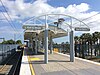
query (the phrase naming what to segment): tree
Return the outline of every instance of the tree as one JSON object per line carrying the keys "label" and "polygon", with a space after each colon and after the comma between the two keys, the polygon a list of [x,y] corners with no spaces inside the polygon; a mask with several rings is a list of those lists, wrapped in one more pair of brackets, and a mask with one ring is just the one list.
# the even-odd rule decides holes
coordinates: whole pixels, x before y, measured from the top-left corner
{"label": "tree", "polygon": [[7,43],[10,44],[15,44],[15,40],[14,42],[11,38],[11,40],[8,40]]}
{"label": "tree", "polygon": [[[74,37],[75,41],[75,56],[77,56],[77,51],[76,53],[77,49],[77,41],[79,44],[79,48],[78,46],[79,50],[79,55],[80,57],[82,53],[82,58],[85,58],[85,53],[87,56],[87,51],[88,53],[88,57],[90,54],[92,59],[93,55],[93,51],[95,48],[95,52],[94,50],[95,53],[95,56],[99,55],[100,57],[100,32],[94,32],[93,34],[92,32],[92,36],[90,33],[83,33],[80,37],[76,36]],[[90,53],[91,51],[91,55]],[[93,48],[94,48],[94,49],[93,49]]]}
{"label": "tree", "polygon": [[17,44],[22,44],[21,40],[17,40],[16,43]]}
{"label": "tree", "polygon": [[86,39],[85,34],[82,34],[80,37],[80,38],[82,41],[81,48],[82,54],[82,58],[85,58],[84,53],[84,46],[83,46],[85,43],[85,37]]}
{"label": "tree", "polygon": [[79,39],[79,37],[77,36],[74,37],[75,43],[75,57],[77,57],[77,47]]}
{"label": "tree", "polygon": [[88,51],[88,56],[90,52],[89,47],[90,49],[90,42],[91,44],[91,55],[92,57],[92,45],[91,41],[92,43],[92,35],[89,33],[85,33],[84,36],[85,42],[87,43]]}
{"label": "tree", "polygon": [[3,40],[2,44],[15,44],[15,40],[14,42],[11,38],[10,40],[4,41]]}
{"label": "tree", "polygon": [[[100,54],[99,46],[100,42],[100,32],[95,32],[92,34],[93,38],[93,42],[95,46],[95,56],[97,56],[97,53],[99,49],[99,56]],[[99,42],[98,43],[98,41],[99,41]]]}
{"label": "tree", "polygon": [[64,48],[64,42],[62,42],[61,44],[64,54],[65,52],[65,48],[64,50],[65,46]]}
{"label": "tree", "polygon": [[[15,41],[11,39],[10,40],[4,41],[3,40],[2,44],[15,44]],[[21,40],[17,40],[16,43],[17,44],[22,44]]]}
{"label": "tree", "polygon": [[70,46],[69,42],[66,42],[65,44],[66,52],[68,52],[69,54]]}
{"label": "tree", "polygon": [[8,41],[4,41],[0,44],[6,44],[7,42]]}
{"label": "tree", "polygon": [[95,47],[94,46],[95,50],[95,56],[97,56],[97,47],[96,43],[97,39],[97,32],[93,32],[95,33],[92,33],[93,39],[93,43]]}
{"label": "tree", "polygon": [[82,40],[82,57],[84,58],[85,55],[83,54],[87,52],[86,49],[86,42],[88,42],[88,56],[89,54],[89,43],[91,46],[91,58],[92,56],[92,35],[89,33],[85,33],[80,36],[80,37]]}

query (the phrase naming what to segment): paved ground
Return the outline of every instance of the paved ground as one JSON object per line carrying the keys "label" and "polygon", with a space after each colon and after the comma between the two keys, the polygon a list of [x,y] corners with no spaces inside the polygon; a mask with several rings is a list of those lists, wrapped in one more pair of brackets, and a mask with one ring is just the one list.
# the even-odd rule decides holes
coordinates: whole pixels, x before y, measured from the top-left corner
{"label": "paved ground", "polygon": [[[75,62],[71,62],[69,61],[69,57],[67,56],[62,55],[55,53],[53,54],[49,54],[49,62],[48,64],[44,64],[44,56],[43,54],[37,55],[29,55],[30,65],[31,63],[35,73],[35,75],[100,75],[100,64],[95,64],[88,62],[77,59],[76,58]],[[31,51],[30,53],[32,53]]]}

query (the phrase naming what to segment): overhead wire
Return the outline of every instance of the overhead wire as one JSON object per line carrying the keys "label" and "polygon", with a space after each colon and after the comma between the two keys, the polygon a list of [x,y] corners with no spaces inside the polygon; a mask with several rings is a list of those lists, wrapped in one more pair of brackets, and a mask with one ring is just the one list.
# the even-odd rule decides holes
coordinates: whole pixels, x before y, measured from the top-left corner
{"label": "overhead wire", "polygon": [[[1,3],[4,9],[4,10],[8,16],[11,21],[11,25],[10,23],[11,26],[14,30],[16,33],[16,29],[14,28],[16,28],[14,24],[13,23],[13,22],[11,18],[4,5],[2,1],[3,0],[0,0]],[[5,15],[5,14],[4,13],[4,15]],[[7,18],[7,17],[6,16],[6,18]],[[9,21],[9,20],[8,19],[8,21]]]}
{"label": "overhead wire", "polygon": [[[99,14],[100,14],[100,12],[97,13],[91,16],[81,20],[82,21],[89,19]],[[77,22],[75,23],[73,24],[75,24],[79,23]]]}
{"label": "overhead wire", "polygon": [[[10,25],[12,28],[13,28],[12,25],[8,19],[3,12],[1,12]],[[14,30],[15,29],[13,29],[13,30]]]}
{"label": "overhead wire", "polygon": [[82,21],[86,20],[95,16],[99,14],[100,14],[100,12],[98,12],[98,13],[86,18],[81,20]]}
{"label": "overhead wire", "polygon": [[[8,22],[13,29],[17,33],[18,31],[16,30],[15,24],[13,22],[12,18],[10,17],[9,13],[7,11],[3,3],[2,0],[0,0],[1,3],[4,9],[4,10],[8,16],[9,17],[10,21],[8,20],[8,18],[5,16],[5,14],[2,12],[2,13]],[[11,21],[11,22],[10,22]]]}

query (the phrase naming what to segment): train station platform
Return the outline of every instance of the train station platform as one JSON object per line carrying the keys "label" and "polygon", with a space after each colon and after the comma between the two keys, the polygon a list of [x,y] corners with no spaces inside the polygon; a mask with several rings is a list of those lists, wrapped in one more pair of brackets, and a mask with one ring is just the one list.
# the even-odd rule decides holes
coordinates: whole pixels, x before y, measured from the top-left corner
{"label": "train station platform", "polygon": [[100,75],[100,63],[98,63],[87,60],[79,58],[76,58],[75,56],[75,62],[70,62],[70,60],[69,55],[59,53],[55,53],[51,54],[48,55],[49,63],[47,64],[44,63],[44,54],[40,53],[36,55],[29,50],[27,49],[25,49],[23,55],[21,67],[20,71],[20,75]]}

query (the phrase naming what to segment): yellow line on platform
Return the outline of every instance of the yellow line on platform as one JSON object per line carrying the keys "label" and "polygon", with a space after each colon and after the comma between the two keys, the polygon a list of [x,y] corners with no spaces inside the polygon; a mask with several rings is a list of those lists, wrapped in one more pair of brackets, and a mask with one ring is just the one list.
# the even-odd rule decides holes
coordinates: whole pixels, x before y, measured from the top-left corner
{"label": "yellow line on platform", "polygon": [[28,59],[31,72],[32,75],[35,75],[35,72],[31,63],[30,58],[28,55]]}

